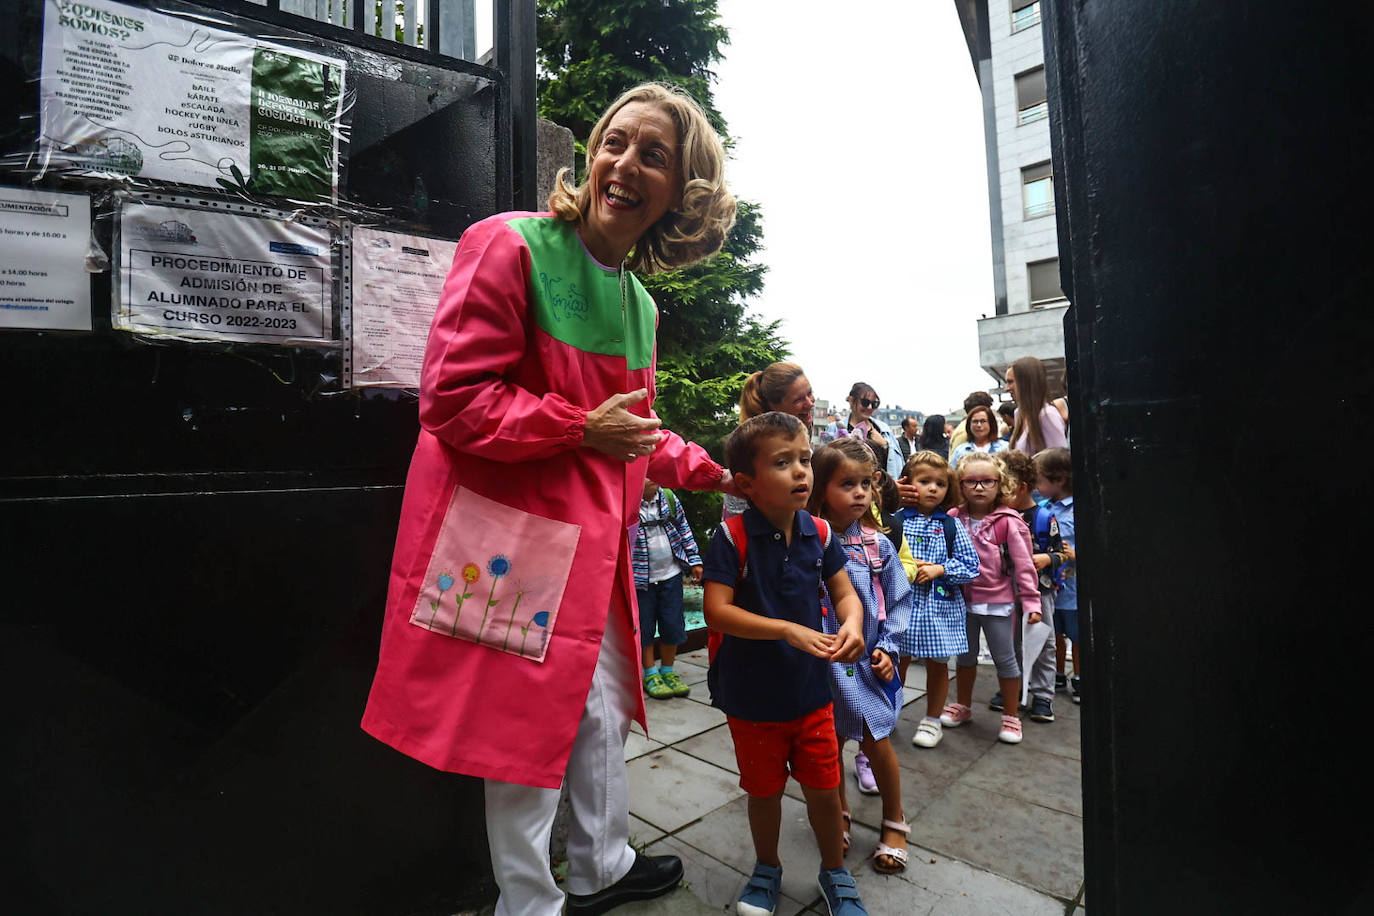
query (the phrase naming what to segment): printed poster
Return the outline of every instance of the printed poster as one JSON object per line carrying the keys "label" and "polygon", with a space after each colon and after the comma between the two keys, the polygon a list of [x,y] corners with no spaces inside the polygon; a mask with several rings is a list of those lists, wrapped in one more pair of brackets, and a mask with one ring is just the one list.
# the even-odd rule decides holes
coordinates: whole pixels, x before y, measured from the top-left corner
{"label": "printed poster", "polygon": [[120,258],[115,277],[117,299],[113,326],[131,332],[206,339],[305,345],[332,340],[332,233],[329,229],[259,217],[127,201],[119,210]]}
{"label": "printed poster", "polygon": [[345,61],[207,26],[203,23],[106,0],[48,0],[45,10],[41,78],[42,153],[50,167],[97,175],[137,177],[303,199],[337,199]]}
{"label": "printed poster", "polygon": [[16,328],[91,331],[90,279],[84,265],[90,239],[90,204],[87,195],[0,186],[0,328]]}
{"label": "printed poster", "polygon": [[352,347],[353,385],[418,389],[426,341],[442,288],[456,250],[457,242],[355,227],[352,234]]}

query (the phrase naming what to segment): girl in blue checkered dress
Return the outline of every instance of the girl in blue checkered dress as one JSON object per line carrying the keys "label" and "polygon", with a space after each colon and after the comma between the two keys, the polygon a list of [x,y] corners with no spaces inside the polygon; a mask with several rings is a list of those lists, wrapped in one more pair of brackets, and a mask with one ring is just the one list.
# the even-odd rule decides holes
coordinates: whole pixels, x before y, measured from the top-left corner
{"label": "girl in blue checkered dress", "polygon": [[979,573],[978,555],[964,526],[952,522],[944,512],[958,500],[949,463],[937,453],[928,450],[912,454],[903,472],[907,490],[915,489],[916,505],[899,511],[906,539],[919,567],[913,589],[912,621],[899,647],[901,655],[900,672],[904,683],[911,657],[925,660],[927,713],[918,724],[912,745],[930,749],[942,739],[941,715],[949,693],[949,657],[967,652],[964,596],[958,586],[976,579]]}
{"label": "girl in blue checkered dress", "polygon": [[[873,451],[859,439],[850,437],[839,440],[817,451],[812,460],[814,485],[807,510],[825,519],[838,536],[846,554],[846,571],[864,607],[865,654],[853,663],[831,663],[830,668],[835,727],[841,755],[846,739],[857,740],[866,756],[883,803],[882,836],[872,856],[874,869],[887,875],[904,869],[907,862],[906,836],[910,831],[902,809],[898,760],[888,738],[896,724],[901,687],[896,668],[898,647],[909,623],[912,593],[896,550],[871,511],[877,465]],[[822,629],[834,636],[839,628],[828,596],[822,596]],[[844,779],[839,786],[843,812],[848,813]]]}

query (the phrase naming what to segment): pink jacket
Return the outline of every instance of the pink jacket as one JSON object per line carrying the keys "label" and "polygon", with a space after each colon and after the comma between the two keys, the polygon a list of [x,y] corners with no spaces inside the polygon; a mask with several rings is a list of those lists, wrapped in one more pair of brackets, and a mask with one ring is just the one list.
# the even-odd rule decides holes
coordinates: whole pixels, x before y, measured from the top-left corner
{"label": "pink jacket", "polygon": [[[587,411],[615,394],[647,387],[650,398],[627,409],[647,417],[654,394],[654,304],[632,276],[622,279],[591,261],[568,225],[546,214],[501,214],[475,224],[462,237],[431,327],[423,367],[419,411],[421,430],[408,474],[392,566],[378,665],[362,723],[363,730],[405,754],[441,770],[546,788],[560,786],[607,625],[624,631],[623,684],[638,699],[637,720],[645,725],[627,528],[637,523],[645,473],[669,488],[715,488],[724,472],[701,448],[666,433],[654,455],[627,464],[581,446]],[[477,641],[450,636],[460,619],[476,628]],[[562,595],[541,606],[534,595]]]}
{"label": "pink jacket", "polygon": [[[968,605],[1018,602],[1024,614],[1042,612],[1037,579],[1033,562],[1030,530],[1018,511],[1006,506],[999,506],[989,514],[976,534],[972,532],[971,521],[957,507],[947,513],[962,522],[969,531],[978,556],[980,573],[977,579],[963,586],[966,601]],[[1001,546],[1004,542],[1008,545],[1013,572],[1011,576],[1004,573]]]}

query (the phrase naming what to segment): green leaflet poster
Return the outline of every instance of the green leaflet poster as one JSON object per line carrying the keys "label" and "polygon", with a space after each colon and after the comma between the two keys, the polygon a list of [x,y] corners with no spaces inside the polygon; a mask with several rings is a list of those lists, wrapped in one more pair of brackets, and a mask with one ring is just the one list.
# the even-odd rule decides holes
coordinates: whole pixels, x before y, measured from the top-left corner
{"label": "green leaflet poster", "polygon": [[48,0],[45,10],[41,80],[41,152],[48,167],[83,174],[163,180],[308,201],[337,200],[340,152],[346,144],[344,105],[346,65],[343,60],[204,25],[200,22],[106,0]]}

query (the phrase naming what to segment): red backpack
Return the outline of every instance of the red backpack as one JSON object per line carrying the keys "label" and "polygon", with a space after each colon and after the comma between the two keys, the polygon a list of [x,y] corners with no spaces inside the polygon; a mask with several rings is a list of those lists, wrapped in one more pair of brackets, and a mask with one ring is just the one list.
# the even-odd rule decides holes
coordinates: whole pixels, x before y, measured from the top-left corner
{"label": "red backpack", "polygon": [[[724,520],[727,536],[736,549],[738,557],[738,572],[735,587],[744,579],[747,573],[747,565],[746,561],[748,540],[742,515],[735,515]],[[708,627],[708,662],[713,662],[723,638],[723,634]],[[831,533],[829,525],[824,519],[812,516],[820,536],[823,549],[829,546]]]}

